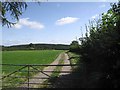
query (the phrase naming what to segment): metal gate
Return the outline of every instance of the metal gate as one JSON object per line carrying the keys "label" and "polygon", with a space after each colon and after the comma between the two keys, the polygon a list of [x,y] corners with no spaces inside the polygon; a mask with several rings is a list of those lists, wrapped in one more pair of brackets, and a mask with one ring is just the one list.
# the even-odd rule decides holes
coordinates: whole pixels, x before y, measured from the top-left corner
{"label": "metal gate", "polygon": [[[3,68],[2,70],[3,74],[1,79],[2,81],[2,88],[14,88],[12,87],[17,88],[15,87],[20,88],[29,88],[27,89],[31,88],[30,85],[51,85],[48,82],[46,83],[41,82],[43,83],[38,82],[40,83],[32,82],[31,84],[30,79],[35,79],[39,80],[37,79],[47,80],[47,81],[52,79],[54,78],[50,75],[47,73],[71,73],[71,71],[53,71],[55,70],[51,71],[44,71],[43,69],[44,67],[53,66],[59,67],[68,66],[77,66],[77,64],[70,64],[72,65],[68,64],[53,65],[39,64],[18,64],[20,65],[16,64],[18,65],[14,64],[1,64],[2,67],[6,67],[5,69]],[[45,75],[47,77],[32,77],[36,74],[38,73],[41,73]],[[64,86],[64,83],[63,82],[59,82],[59,83],[63,83]],[[58,77],[53,77],[55,78],[56,78]],[[6,73],[7,71],[7,75]]]}

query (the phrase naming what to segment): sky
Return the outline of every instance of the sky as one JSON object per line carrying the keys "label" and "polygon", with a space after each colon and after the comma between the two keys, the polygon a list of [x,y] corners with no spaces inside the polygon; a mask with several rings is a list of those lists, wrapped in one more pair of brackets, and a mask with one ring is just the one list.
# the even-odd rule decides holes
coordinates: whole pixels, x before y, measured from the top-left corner
{"label": "sky", "polygon": [[69,45],[72,41],[77,39],[81,37],[81,26],[82,28],[83,35],[85,32],[85,24],[88,24],[89,20],[97,19],[103,12],[105,13],[109,8],[110,10],[110,3],[108,2],[43,2],[39,4],[34,2],[27,2],[28,6],[27,8],[20,17],[20,19],[18,23],[10,28],[4,27],[2,27],[2,45],[9,46],[13,45],[26,44],[32,43],[35,44],[39,43],[56,44],[67,44]]}

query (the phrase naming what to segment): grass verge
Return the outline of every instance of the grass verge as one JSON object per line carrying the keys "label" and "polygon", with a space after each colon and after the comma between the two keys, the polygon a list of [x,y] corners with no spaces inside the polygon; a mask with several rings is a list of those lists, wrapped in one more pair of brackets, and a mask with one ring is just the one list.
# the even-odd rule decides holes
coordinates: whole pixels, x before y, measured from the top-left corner
{"label": "grass verge", "polygon": [[[77,54],[72,52],[71,52],[66,53],[68,54],[70,62],[70,64],[78,64],[80,59],[80,55]],[[73,70],[78,67],[76,66],[72,66],[72,70]]]}

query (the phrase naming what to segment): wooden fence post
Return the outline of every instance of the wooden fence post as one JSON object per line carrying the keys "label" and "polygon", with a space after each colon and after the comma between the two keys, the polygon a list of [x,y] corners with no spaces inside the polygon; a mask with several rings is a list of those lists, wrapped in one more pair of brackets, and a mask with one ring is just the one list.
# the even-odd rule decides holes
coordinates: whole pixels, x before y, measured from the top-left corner
{"label": "wooden fence post", "polygon": [[28,64],[28,76],[27,74],[28,78],[28,90],[29,90],[29,83],[30,71],[30,66]]}

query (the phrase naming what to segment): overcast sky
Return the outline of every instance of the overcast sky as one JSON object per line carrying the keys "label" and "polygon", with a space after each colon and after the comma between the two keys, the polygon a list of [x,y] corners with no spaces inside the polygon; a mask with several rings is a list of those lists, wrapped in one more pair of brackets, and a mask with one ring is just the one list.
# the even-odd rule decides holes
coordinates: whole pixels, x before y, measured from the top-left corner
{"label": "overcast sky", "polygon": [[85,33],[85,28],[84,30],[85,24],[89,23],[87,21],[98,18],[98,16],[104,12],[106,12],[110,7],[110,3],[106,2],[75,2],[77,3],[69,2],[47,2],[41,3],[39,6],[37,3],[31,2],[32,3],[28,3],[28,7],[26,11],[25,10],[22,16],[21,16],[19,21],[16,25],[11,28],[3,27],[2,34],[2,44],[5,45],[16,45],[20,44],[39,43],[45,43],[64,44],[70,44],[72,40],[76,40],[76,36],[77,38],[81,37],[81,29],[80,31],[81,25],[83,29],[83,33]]}

